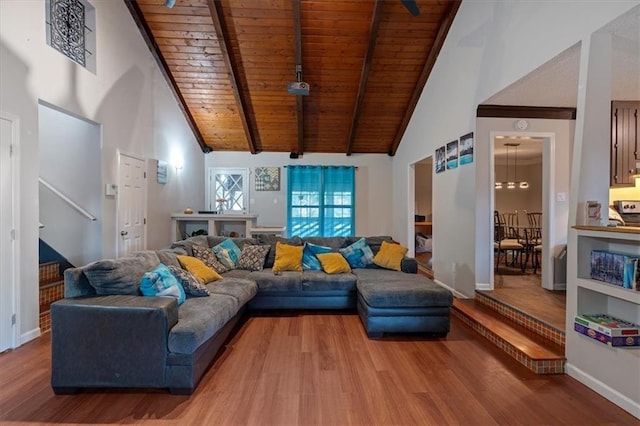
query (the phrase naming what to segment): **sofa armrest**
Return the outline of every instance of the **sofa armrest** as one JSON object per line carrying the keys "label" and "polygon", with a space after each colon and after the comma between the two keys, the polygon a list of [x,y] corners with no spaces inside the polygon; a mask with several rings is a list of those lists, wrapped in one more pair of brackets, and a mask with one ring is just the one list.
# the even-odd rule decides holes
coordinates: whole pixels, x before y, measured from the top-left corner
{"label": "sofa armrest", "polygon": [[175,298],[114,295],[64,299],[51,304],[52,372],[51,383],[56,393],[67,393],[82,387],[164,387],[168,336],[170,329],[178,322],[178,307]]}
{"label": "sofa armrest", "polygon": [[418,271],[418,264],[415,258],[408,257],[404,257],[401,262],[401,268],[402,272],[416,274]]}

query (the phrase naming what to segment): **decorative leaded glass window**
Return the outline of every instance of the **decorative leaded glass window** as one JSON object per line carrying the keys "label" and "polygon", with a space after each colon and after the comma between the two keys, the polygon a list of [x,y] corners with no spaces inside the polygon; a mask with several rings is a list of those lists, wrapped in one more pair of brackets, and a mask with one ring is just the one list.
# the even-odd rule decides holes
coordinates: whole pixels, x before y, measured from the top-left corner
{"label": "decorative leaded glass window", "polygon": [[47,14],[47,43],[54,48],[75,62],[95,72],[95,61],[92,57],[95,49],[95,38],[93,29],[95,25],[95,17],[94,8],[85,0],[46,0]]}

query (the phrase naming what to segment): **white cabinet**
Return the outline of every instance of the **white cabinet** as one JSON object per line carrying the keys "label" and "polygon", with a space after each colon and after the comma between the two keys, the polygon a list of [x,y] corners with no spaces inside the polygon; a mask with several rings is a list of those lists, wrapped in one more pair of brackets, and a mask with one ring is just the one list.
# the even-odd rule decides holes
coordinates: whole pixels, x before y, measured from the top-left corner
{"label": "white cabinet", "polygon": [[201,229],[206,231],[208,235],[217,236],[227,236],[250,237],[258,216],[247,214],[242,215],[222,214],[191,214],[177,213],[171,215],[171,241],[176,241],[186,238],[194,232]]}
{"label": "white cabinet", "polygon": [[595,280],[590,278],[591,250],[603,250],[640,256],[640,228],[578,227],[571,229],[568,255],[569,269],[567,291],[566,343],[567,373],[640,418],[640,348],[620,347],[611,347],[574,331],[574,318],[576,314],[606,314],[624,320],[640,324],[640,291],[627,289]]}

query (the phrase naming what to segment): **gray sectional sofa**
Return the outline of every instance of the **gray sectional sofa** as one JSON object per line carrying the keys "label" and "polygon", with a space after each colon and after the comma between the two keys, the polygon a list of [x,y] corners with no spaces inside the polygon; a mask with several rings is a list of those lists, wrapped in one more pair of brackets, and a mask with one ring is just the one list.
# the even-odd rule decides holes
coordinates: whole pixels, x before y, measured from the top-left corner
{"label": "gray sectional sofa", "polygon": [[[283,272],[273,273],[275,246],[278,241],[293,245],[303,245],[305,241],[330,247],[335,251],[356,241],[360,237],[294,238],[287,239],[262,234],[258,239],[232,239],[241,248],[246,244],[269,244],[271,248],[261,271],[234,270],[223,273],[223,279],[206,284],[210,297],[188,297],[180,307],[173,297],[141,297],[137,286],[143,274],[161,263],[180,267],[176,254],[193,255],[193,245],[212,247],[223,241],[222,237],[198,236],[174,243],[170,249],[140,252],[115,260],[105,260],[65,271],[65,298],[51,305],[52,336],[52,387],[57,394],[75,393],[81,388],[168,388],[173,394],[191,394],[219,350],[247,310],[328,309],[356,309],[370,337],[381,337],[383,333],[416,332],[443,337],[449,332],[449,311],[453,298],[450,292],[418,273],[415,259],[403,258],[401,272],[372,267],[353,269],[351,273],[329,275],[321,271]],[[391,241],[391,237],[368,237],[367,242],[375,254],[383,241]]]}

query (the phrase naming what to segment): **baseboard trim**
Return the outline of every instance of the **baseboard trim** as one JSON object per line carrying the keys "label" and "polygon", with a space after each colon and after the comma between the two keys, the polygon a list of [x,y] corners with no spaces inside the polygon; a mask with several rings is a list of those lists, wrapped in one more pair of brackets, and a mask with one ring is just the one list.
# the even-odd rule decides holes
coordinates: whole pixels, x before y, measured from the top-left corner
{"label": "baseboard trim", "polygon": [[19,346],[37,338],[41,336],[41,331],[39,327],[38,327],[24,333],[20,336],[20,341]]}
{"label": "baseboard trim", "polygon": [[453,293],[454,297],[462,299],[468,299],[472,298],[454,289],[440,281],[436,279],[432,280],[437,284],[447,289]]}
{"label": "baseboard trim", "polygon": [[493,290],[493,289],[490,283],[476,283],[476,290],[481,291],[489,291]]}
{"label": "baseboard trim", "polygon": [[605,398],[617,405],[637,418],[640,419],[640,403],[632,400],[604,383],[569,363],[565,363],[565,370],[567,374],[593,390]]}

